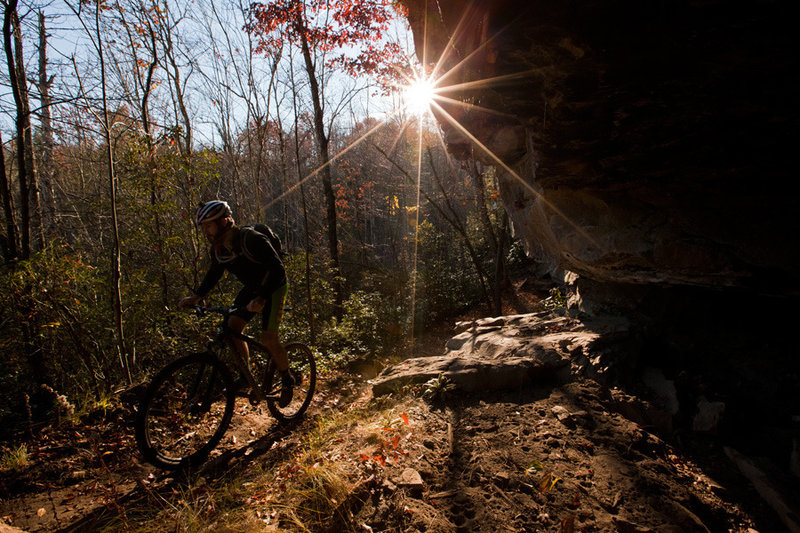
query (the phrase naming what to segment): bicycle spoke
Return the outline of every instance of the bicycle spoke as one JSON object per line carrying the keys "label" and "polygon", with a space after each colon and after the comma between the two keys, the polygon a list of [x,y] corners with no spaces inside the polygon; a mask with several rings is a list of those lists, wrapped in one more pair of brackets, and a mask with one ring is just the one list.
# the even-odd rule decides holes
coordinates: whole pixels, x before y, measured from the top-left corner
{"label": "bicycle spoke", "polygon": [[228,392],[227,378],[221,375],[221,363],[201,354],[199,356],[187,357],[169,366],[154,379],[143,406],[145,410],[141,415],[141,430],[137,427],[137,437],[145,457],[151,462],[165,468],[178,467],[188,462],[200,462],[208,451],[215,446],[228,424],[233,406],[232,391]]}
{"label": "bicycle spoke", "polygon": [[281,390],[281,377],[279,372],[275,371],[273,364],[270,368],[265,379],[265,388],[271,391],[267,399],[267,404],[271,413],[280,421],[288,421],[300,418],[310,404],[314,392],[316,381],[316,368],[313,355],[309,348],[299,343],[292,343],[285,346],[289,359],[290,365],[289,369],[294,379],[295,383],[291,402],[286,407],[281,407],[278,402]]}

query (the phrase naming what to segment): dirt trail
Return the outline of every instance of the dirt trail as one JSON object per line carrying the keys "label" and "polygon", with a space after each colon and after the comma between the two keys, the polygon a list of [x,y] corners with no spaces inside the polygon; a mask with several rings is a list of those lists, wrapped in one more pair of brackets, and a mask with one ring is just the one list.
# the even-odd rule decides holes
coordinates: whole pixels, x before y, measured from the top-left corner
{"label": "dirt trail", "polygon": [[[432,406],[409,389],[374,401],[365,380],[339,376],[335,384],[323,383],[307,418],[298,428],[277,426],[264,408],[254,408],[240,400],[232,428],[202,475],[210,487],[238,475],[255,483],[257,471],[287,472],[281,483],[291,483],[318,465],[332,465],[344,476],[348,494],[310,529],[316,531],[452,532],[487,531],[620,531],[624,532],[785,531],[784,526],[712,442],[695,441],[680,451],[615,411],[610,392],[589,380],[560,385],[543,384],[515,391],[452,396]],[[0,519],[27,531],[95,531],[114,522],[136,528],[143,509],[175,504],[189,488],[185,480],[176,479],[140,462],[131,433],[129,412],[118,409],[80,427],[46,431],[31,452],[31,465],[4,477],[0,489]],[[245,531],[295,530],[281,510],[288,505],[285,485],[276,485],[257,496],[244,494],[231,505],[259,527]],[[328,428],[316,457],[296,458],[305,438],[323,421],[344,412],[353,414],[343,425]],[[164,523],[164,530],[175,530],[176,523]],[[209,524],[218,518],[209,510]]]}
{"label": "dirt trail", "polygon": [[[411,424],[402,460],[385,468],[377,496],[357,512],[357,521],[369,525],[373,531],[439,531],[443,532],[490,531],[526,532],[531,531],[747,531],[750,527],[763,531],[782,531],[782,525],[767,514],[755,496],[730,469],[706,474],[701,467],[634,423],[609,410],[610,396],[593,382],[577,382],[554,388],[545,387],[468,397],[437,410],[416,399],[405,405]],[[420,474],[422,486],[401,488],[404,469],[413,468]],[[747,510],[739,504],[747,501]]]}

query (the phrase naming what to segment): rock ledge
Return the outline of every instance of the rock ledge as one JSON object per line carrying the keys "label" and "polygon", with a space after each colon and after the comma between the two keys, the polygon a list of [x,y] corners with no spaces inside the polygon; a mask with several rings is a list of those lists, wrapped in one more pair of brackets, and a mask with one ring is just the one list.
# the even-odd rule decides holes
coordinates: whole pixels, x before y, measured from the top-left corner
{"label": "rock ledge", "polygon": [[599,375],[608,370],[603,357],[603,347],[608,345],[608,341],[628,335],[628,324],[623,318],[579,319],[556,312],[541,312],[530,314],[488,318],[456,324],[456,331],[462,330],[447,342],[445,354],[441,356],[414,358],[387,368],[371,382],[374,396],[383,395],[407,385],[420,384],[443,375],[459,390],[465,392],[518,388],[539,380],[567,380],[572,375]]}

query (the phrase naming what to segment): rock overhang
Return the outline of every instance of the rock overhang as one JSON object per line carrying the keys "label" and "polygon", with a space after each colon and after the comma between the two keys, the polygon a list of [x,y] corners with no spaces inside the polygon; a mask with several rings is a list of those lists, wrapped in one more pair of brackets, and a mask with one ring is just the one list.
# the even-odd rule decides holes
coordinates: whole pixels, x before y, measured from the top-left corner
{"label": "rock overhang", "polygon": [[441,61],[443,71],[453,69],[442,84],[469,88],[447,91],[447,95],[471,106],[442,105],[449,116],[437,115],[450,151],[458,158],[475,156],[498,169],[501,194],[518,236],[523,239],[530,254],[553,273],[568,270],[595,281],[647,285],[753,289],[757,291],[797,295],[800,287],[800,257],[796,238],[798,201],[786,188],[793,180],[792,146],[796,127],[792,75],[795,61],[788,22],[789,2],[630,2],[497,0],[476,2],[405,0],[419,55]]}

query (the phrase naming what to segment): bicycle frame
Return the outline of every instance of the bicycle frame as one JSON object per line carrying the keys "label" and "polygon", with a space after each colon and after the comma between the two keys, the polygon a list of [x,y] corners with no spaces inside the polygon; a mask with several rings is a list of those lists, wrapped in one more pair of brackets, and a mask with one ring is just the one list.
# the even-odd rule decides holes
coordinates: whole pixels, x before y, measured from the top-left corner
{"label": "bicycle frame", "polygon": [[[236,308],[219,307],[205,307],[195,306],[195,309],[199,316],[203,316],[207,312],[221,313],[223,317],[217,327],[217,335],[207,345],[207,351],[219,356],[226,346],[235,351],[233,347],[229,346],[229,339],[238,339],[246,342],[251,352],[255,351],[266,355],[267,364],[272,364],[272,355],[269,348],[252,337],[233,330],[228,324],[228,319],[236,310]],[[238,361],[238,352],[232,355],[234,367],[248,382],[252,379],[252,383],[259,384],[259,388],[261,388],[258,380],[263,376],[254,376],[252,370],[244,365],[242,361]],[[262,389],[261,391],[264,397],[270,396],[277,391],[267,391]],[[245,374],[246,371],[250,374],[249,378]]]}
{"label": "bicycle frame", "polygon": [[233,338],[246,342],[251,349],[265,353],[271,359],[272,355],[268,348],[253,337],[234,331],[228,324],[228,320],[230,316],[237,308],[211,307],[213,308],[195,306],[195,310],[201,316],[206,312],[222,313],[223,317],[218,326],[218,332],[215,338],[207,344],[207,348],[210,352],[215,347],[223,348],[227,344],[226,341]]}

